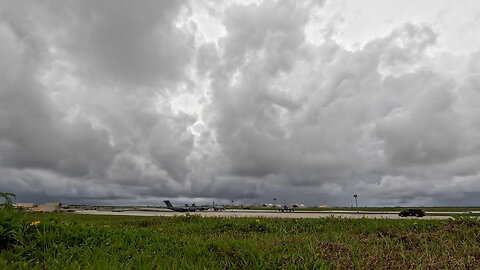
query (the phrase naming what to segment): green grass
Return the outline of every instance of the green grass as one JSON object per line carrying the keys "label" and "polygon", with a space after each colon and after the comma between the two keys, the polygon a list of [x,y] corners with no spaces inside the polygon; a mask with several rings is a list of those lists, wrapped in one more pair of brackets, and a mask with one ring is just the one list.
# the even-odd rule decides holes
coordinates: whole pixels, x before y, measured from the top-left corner
{"label": "green grass", "polygon": [[[253,218],[206,218],[198,216],[162,217],[108,216],[68,214],[15,213],[10,211],[0,211],[0,269],[99,269],[353,269],[477,269],[480,264],[480,222],[470,218],[459,218],[455,221],[421,220],[341,219],[336,218],[314,219],[287,219],[273,218],[257,220]],[[41,221],[36,225],[29,225],[34,221]]]}

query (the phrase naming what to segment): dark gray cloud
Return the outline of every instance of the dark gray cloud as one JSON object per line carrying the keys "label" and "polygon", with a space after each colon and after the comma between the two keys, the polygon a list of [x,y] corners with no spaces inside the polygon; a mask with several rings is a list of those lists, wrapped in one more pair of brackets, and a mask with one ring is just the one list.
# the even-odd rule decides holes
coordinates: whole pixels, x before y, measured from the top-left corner
{"label": "dark gray cloud", "polygon": [[346,44],[352,37],[342,38],[343,25],[342,14],[328,15],[332,2],[267,1],[247,4],[230,4],[212,1],[201,5],[186,1],[152,1],[134,4],[130,1],[80,2],[1,2],[0,11],[0,190],[18,193],[21,200],[76,202],[94,204],[157,204],[164,198],[176,198],[180,201],[267,201],[275,197],[282,203],[300,201],[310,204],[324,203],[350,206],[353,193],[358,193],[362,204],[424,204],[478,204],[475,199],[479,192],[480,132],[479,54],[470,48],[462,53],[444,50],[445,33],[437,22],[442,19],[429,14],[428,20],[401,20],[386,31],[374,32],[355,45]]}

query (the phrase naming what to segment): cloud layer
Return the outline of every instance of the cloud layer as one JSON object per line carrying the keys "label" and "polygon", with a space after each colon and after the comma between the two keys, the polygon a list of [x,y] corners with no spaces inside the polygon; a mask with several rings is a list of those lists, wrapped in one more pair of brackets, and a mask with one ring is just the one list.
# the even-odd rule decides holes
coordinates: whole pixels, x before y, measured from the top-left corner
{"label": "cloud layer", "polygon": [[[227,4],[210,1],[200,4],[193,1],[151,1],[135,5],[128,1],[107,1],[100,3],[1,3],[0,16],[0,190],[18,193],[21,200],[109,204],[158,204],[163,198],[175,198],[179,201],[227,201],[248,202],[271,201],[275,196],[281,203],[296,202],[318,204],[351,205],[353,194],[359,194],[360,204],[379,205],[453,205],[478,204],[480,149],[480,57],[477,40],[468,46],[452,46],[446,37],[468,39],[444,26],[444,21],[453,18],[446,2],[432,4],[432,10],[382,27],[377,26],[365,34],[351,34],[357,18],[368,27],[376,19],[365,20],[365,14],[376,14],[370,6],[358,7],[348,1],[334,2],[263,1],[256,3]],[[465,24],[478,20],[473,15],[480,7],[471,2],[471,15],[463,18]],[[399,11],[408,12],[409,6],[397,3]]]}

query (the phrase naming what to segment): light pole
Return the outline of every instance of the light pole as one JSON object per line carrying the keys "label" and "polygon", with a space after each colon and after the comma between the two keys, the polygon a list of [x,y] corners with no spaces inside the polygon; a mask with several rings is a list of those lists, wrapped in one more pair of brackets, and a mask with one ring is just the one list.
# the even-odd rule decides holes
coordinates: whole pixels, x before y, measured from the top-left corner
{"label": "light pole", "polygon": [[359,212],[358,207],[357,196],[359,195],[355,194],[352,196],[356,199],[355,200],[357,211],[357,215]]}

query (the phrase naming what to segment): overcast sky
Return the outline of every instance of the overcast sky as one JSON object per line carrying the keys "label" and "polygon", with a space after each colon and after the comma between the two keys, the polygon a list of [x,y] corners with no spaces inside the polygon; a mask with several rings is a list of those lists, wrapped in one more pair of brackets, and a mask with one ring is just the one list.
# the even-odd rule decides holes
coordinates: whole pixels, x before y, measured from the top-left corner
{"label": "overcast sky", "polygon": [[43,202],[59,201],[65,203],[154,205],[168,198],[175,202],[267,202],[316,204],[351,206],[356,193],[361,205],[480,205],[480,1],[405,0],[249,1],[28,1],[0,0],[0,191],[16,193],[18,201]]}

